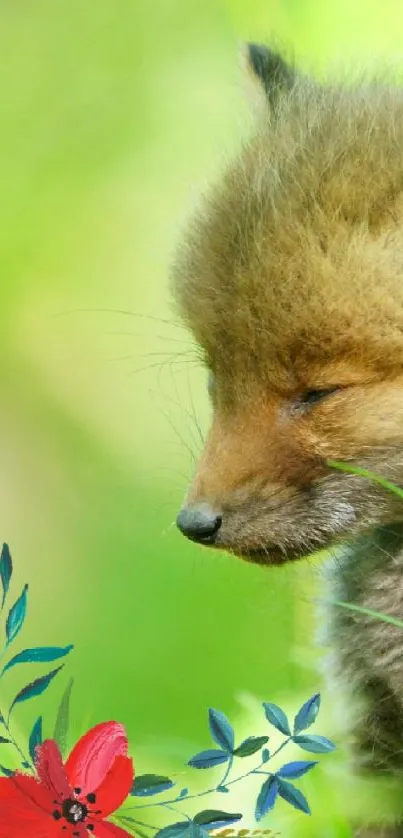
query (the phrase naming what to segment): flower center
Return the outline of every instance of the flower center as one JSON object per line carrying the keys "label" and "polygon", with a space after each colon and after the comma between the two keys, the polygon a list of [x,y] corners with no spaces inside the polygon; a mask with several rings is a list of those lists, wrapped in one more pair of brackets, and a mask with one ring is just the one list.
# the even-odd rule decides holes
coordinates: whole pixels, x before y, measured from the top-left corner
{"label": "flower center", "polygon": [[88,814],[88,808],[82,803],[76,800],[72,799],[68,799],[63,802],[62,807],[62,816],[70,823],[75,824],[80,822],[84,822]]}
{"label": "flower center", "polygon": [[[100,815],[102,810],[92,810],[85,804],[76,798],[69,798],[61,802],[56,800],[52,802],[56,805],[61,806],[61,811],[57,808],[52,814],[53,818],[60,822],[63,818],[69,823],[75,825],[86,822],[86,830],[92,833],[95,827],[94,823],[88,823],[87,818],[92,819],[91,815]],[[96,797],[95,793],[89,793],[86,797],[87,804],[92,804],[96,802]],[[81,788],[75,788],[74,791],[77,795],[81,793]],[[79,832],[72,832],[73,836],[79,835]],[[66,830],[67,826],[61,826],[62,830]]]}

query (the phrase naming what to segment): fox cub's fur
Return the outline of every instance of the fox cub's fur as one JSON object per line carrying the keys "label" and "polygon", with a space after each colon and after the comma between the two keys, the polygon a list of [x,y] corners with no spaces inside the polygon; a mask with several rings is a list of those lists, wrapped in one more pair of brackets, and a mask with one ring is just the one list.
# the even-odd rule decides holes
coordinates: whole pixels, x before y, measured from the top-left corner
{"label": "fox cub's fur", "polygon": [[[266,98],[266,111],[257,122],[256,130],[191,222],[173,267],[174,293],[182,315],[202,349],[210,376],[213,418],[202,459],[177,524],[189,537],[264,565],[283,563],[338,544],[346,545],[333,571],[337,598],[403,619],[403,500],[368,479],[330,469],[326,459],[350,461],[403,486],[403,89],[375,82],[343,86],[319,84],[294,72],[281,57],[263,47],[248,45],[249,68],[260,82]],[[334,644],[338,646],[340,673],[365,708],[354,729],[357,751],[364,762],[381,771],[403,772],[403,630],[357,612],[336,609],[330,622]],[[360,835],[403,835],[403,825],[392,830],[370,829]]]}

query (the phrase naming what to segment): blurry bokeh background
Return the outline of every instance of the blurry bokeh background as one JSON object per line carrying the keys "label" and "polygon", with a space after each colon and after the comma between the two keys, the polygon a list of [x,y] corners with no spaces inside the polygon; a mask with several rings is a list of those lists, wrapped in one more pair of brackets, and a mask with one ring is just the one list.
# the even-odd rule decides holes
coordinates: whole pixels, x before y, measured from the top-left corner
{"label": "blurry bokeh background", "polygon": [[[0,5],[0,71],[2,82],[0,113],[0,304],[1,468],[0,539],[9,542],[16,567],[12,593],[16,598],[24,581],[30,582],[28,618],[18,646],[75,643],[76,649],[46,696],[15,711],[22,738],[42,709],[49,734],[68,674],[74,674],[71,742],[90,725],[113,717],[126,725],[139,772],[178,773],[192,753],[209,746],[207,707],[212,706],[227,712],[240,734],[265,733],[264,722],[254,721],[260,700],[278,701],[291,712],[322,685],[313,644],[313,597],[317,595],[320,561],[269,573],[185,543],[173,525],[200,444],[194,415],[205,430],[209,413],[203,372],[198,368],[189,338],[177,324],[170,305],[167,276],[172,250],[195,197],[238,145],[248,118],[237,60],[238,39],[267,40],[273,34],[293,49],[300,66],[318,73],[331,62],[382,57],[399,61],[403,32],[403,12],[399,0],[226,0],[159,0],[35,1],[1,0]],[[323,766],[300,782],[315,811],[311,820],[282,804],[266,823],[287,835],[348,836],[348,821],[364,791],[357,782],[352,786],[341,755],[323,758]],[[337,736],[337,721],[331,708],[335,696],[326,693],[317,732]],[[8,701],[29,678],[18,666],[1,686],[0,703]]]}

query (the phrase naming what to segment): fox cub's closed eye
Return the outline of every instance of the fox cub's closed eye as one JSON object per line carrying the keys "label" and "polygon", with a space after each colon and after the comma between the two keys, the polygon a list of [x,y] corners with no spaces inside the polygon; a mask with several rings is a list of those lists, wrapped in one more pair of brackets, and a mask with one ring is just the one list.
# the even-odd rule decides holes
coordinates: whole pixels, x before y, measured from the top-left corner
{"label": "fox cub's closed eye", "polygon": [[309,406],[317,403],[323,400],[327,397],[340,390],[340,388],[336,386],[331,388],[325,389],[312,390],[308,390],[303,393],[298,400],[298,404],[302,406]]}
{"label": "fox cub's closed eye", "polygon": [[[327,397],[340,390],[340,387],[334,386],[335,387],[324,389],[308,390],[301,394],[295,401],[293,406],[296,410],[310,407],[323,400]],[[207,382],[207,389],[211,398],[214,399],[216,392],[216,380],[213,372],[209,370]]]}

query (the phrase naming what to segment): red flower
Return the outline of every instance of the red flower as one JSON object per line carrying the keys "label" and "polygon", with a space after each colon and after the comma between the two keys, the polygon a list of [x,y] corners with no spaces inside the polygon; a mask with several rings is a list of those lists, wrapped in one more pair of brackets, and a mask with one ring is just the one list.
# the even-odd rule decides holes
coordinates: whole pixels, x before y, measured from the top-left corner
{"label": "red flower", "polygon": [[48,740],[37,747],[35,761],[38,778],[19,773],[7,778],[0,778],[0,838],[92,838],[128,838],[129,833],[104,819],[121,806],[133,786],[134,772],[132,760],[127,756],[128,744],[123,726],[114,722],[107,722],[94,727],[79,740],[64,766],[58,746],[53,740]]}

